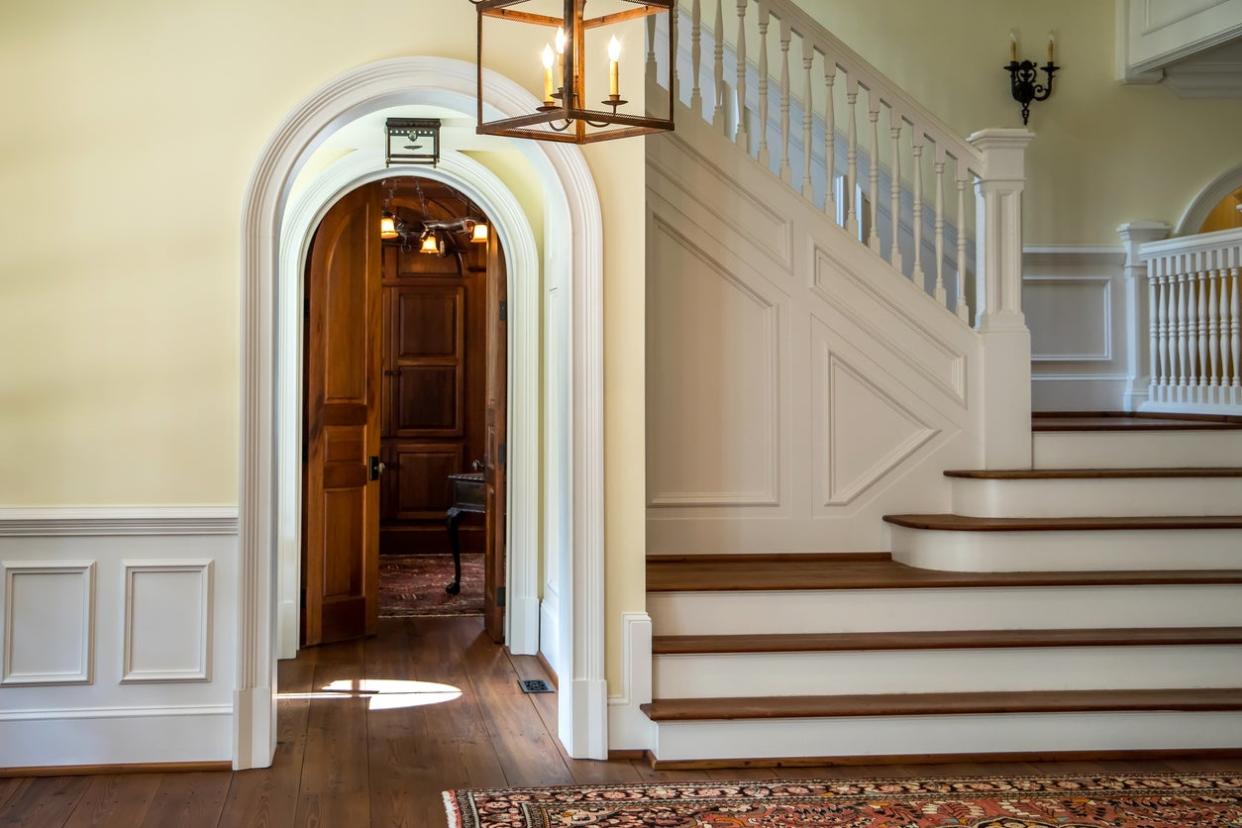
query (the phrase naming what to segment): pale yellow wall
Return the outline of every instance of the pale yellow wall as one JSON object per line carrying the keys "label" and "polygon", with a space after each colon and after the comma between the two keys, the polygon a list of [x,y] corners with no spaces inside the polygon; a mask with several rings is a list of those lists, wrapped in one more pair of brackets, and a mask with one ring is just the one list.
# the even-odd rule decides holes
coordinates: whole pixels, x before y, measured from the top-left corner
{"label": "pale yellow wall", "polygon": [[1033,105],[1031,129],[1038,135],[1031,149],[1026,205],[1026,242],[1036,244],[1117,244],[1116,225],[1133,219],[1162,219],[1173,224],[1203,186],[1242,159],[1242,108],[1236,100],[1183,100],[1164,86],[1123,86],[1113,79],[1114,6],[1108,0],[801,0],[801,4],[839,37],[962,134],[986,127],[1021,125],[1017,104],[1011,99],[1003,66],[1008,60],[1008,32],[1017,29],[1025,58],[1044,60],[1048,30],[1057,31],[1057,62],[1062,65],[1051,100]]}
{"label": "pale yellow wall", "polygon": [[[420,53],[474,61],[475,12],[466,0],[352,0],[199,0],[195,2],[6,0],[0,30],[0,95],[6,111],[0,126],[0,407],[0,505],[235,504],[238,470],[240,214],[246,183],[267,137],[302,98],[340,72],[377,59]],[[606,216],[606,409],[609,626],[614,640],[619,610],[643,608],[642,269],[642,157],[639,143],[589,151]],[[484,60],[487,65],[541,92],[538,51],[544,40],[509,36]],[[631,163],[628,173],[610,164]]]}

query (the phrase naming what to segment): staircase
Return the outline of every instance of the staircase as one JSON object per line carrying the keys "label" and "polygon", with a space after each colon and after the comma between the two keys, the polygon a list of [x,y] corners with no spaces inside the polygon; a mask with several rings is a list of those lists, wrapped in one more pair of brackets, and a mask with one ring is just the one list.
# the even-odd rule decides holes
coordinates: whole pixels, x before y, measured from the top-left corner
{"label": "staircase", "polygon": [[1088,755],[1242,752],[1242,514],[1242,422],[1132,417],[1036,416],[1032,433],[1035,469],[945,472],[953,488],[953,514],[890,515],[893,553],[652,557],[648,566],[648,608],[653,620],[653,700],[641,708],[655,725],[652,756],[660,766],[915,761]]}

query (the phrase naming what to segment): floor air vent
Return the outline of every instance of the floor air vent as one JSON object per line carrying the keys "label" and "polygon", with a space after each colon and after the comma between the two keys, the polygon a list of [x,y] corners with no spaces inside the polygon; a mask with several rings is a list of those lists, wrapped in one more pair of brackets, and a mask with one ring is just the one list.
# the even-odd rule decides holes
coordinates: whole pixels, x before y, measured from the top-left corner
{"label": "floor air vent", "polygon": [[525,679],[518,682],[523,692],[528,694],[545,693],[551,693],[552,689],[547,682],[541,679]]}

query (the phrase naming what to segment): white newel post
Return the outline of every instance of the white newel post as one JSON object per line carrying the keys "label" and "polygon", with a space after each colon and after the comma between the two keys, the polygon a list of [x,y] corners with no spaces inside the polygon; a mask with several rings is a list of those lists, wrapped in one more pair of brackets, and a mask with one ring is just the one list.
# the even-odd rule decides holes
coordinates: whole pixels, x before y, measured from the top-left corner
{"label": "white newel post", "polygon": [[968,140],[980,153],[981,168],[976,183],[976,327],[983,339],[983,378],[981,416],[983,468],[1030,468],[1032,461],[1031,416],[1031,338],[1022,309],[1022,196],[1025,179],[1025,150],[1034,136],[1026,129],[989,129],[974,133]]}
{"label": "white newel post", "polygon": [[1150,385],[1157,372],[1153,368],[1153,359],[1158,358],[1157,345],[1158,302],[1156,281],[1149,279],[1147,263],[1141,259],[1140,249],[1143,244],[1168,238],[1172,228],[1163,222],[1151,221],[1135,221],[1120,225],[1117,229],[1124,251],[1123,280],[1126,315],[1127,381],[1122,402],[1124,410],[1137,411],[1150,396]]}

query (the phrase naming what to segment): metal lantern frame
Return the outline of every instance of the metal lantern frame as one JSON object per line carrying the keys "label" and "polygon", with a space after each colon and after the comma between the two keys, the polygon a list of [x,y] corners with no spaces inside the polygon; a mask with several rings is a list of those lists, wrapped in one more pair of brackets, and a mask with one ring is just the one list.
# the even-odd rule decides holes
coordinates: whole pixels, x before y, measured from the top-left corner
{"label": "metal lantern frame", "polygon": [[[440,119],[413,118],[388,118],[386,122],[386,167],[401,166],[437,166],[440,156],[440,139],[441,123]],[[397,139],[406,139],[412,143],[421,140],[431,140],[431,150],[426,152],[393,151],[393,142]]]}
{"label": "metal lantern frame", "polygon": [[[609,110],[590,108],[585,103],[586,78],[585,35],[589,30],[659,14],[667,15],[669,30],[668,67],[675,66],[676,0],[624,0],[637,8],[589,19],[585,17],[586,0],[564,0],[564,17],[532,13],[515,8],[532,0],[474,0],[478,14],[477,41],[477,133],[558,142],[583,144],[674,130],[675,94],[673,84],[669,84],[667,118],[631,115],[616,111],[627,102],[614,95],[601,102]],[[483,109],[484,91],[483,51],[484,45],[484,19],[488,17],[564,30],[566,37],[563,75],[554,97],[558,102],[541,106],[531,114],[485,122]]]}

